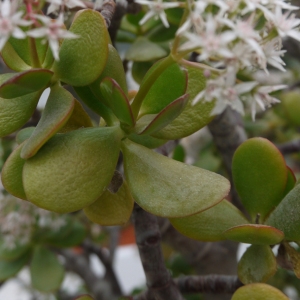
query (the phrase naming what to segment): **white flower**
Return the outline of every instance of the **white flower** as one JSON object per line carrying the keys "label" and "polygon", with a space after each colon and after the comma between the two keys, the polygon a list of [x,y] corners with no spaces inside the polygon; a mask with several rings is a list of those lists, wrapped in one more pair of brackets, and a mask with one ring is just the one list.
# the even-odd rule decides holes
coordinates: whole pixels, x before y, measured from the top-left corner
{"label": "white flower", "polygon": [[[266,60],[266,62],[273,66],[274,67],[284,72],[285,70],[283,66],[285,65],[285,64],[281,58],[281,56],[283,56],[286,51],[287,50],[281,50],[281,38],[277,37],[263,45],[263,50],[265,54]],[[267,71],[266,66],[263,66],[263,67],[267,73]]]}
{"label": "white flower", "polygon": [[166,15],[164,11],[165,9],[172,8],[180,6],[180,2],[164,2],[161,0],[152,1],[144,0],[135,0],[135,3],[138,3],[144,5],[148,5],[149,9],[150,9],[138,24],[142,25],[151,18],[154,17],[156,19],[160,18],[165,27],[169,28],[169,23],[168,23]]}
{"label": "white flower", "polygon": [[31,30],[27,32],[28,35],[35,38],[40,38],[44,37],[48,40],[50,48],[51,48],[55,60],[59,60],[59,39],[69,39],[78,38],[79,36],[64,29],[63,15],[61,13],[58,18],[54,20],[48,17],[40,15],[35,15],[36,18],[41,20],[44,23],[45,27],[42,27]]}
{"label": "white flower", "polygon": [[47,10],[47,14],[49,14],[58,11],[62,6],[62,8],[66,7],[71,9],[76,7],[80,7],[85,8],[86,6],[82,1],[78,0],[47,0],[48,4],[49,2],[50,4]]}
{"label": "white flower", "polygon": [[0,49],[1,51],[8,39],[12,36],[19,39],[22,39],[26,37],[26,34],[17,26],[29,26],[33,22],[22,19],[23,11],[16,12],[17,6],[17,2],[13,0],[12,2],[9,0],[4,0],[0,2]]}

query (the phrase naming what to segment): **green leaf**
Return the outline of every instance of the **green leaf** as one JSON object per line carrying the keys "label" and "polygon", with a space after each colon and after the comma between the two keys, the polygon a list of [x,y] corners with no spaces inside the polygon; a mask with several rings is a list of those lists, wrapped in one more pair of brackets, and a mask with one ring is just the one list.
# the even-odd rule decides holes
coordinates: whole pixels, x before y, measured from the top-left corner
{"label": "green leaf", "polygon": [[0,97],[8,99],[19,97],[35,92],[45,89],[48,85],[52,77],[53,72],[45,69],[30,69],[32,70],[25,71],[14,76],[1,84],[0,89]]}
{"label": "green leaf", "polygon": [[231,300],[264,300],[268,299],[277,300],[289,300],[289,298],[284,294],[280,291],[274,287],[263,283],[253,283],[255,284],[250,284],[242,287],[237,290],[234,294]]}
{"label": "green leaf", "polygon": [[59,289],[64,277],[64,269],[58,260],[55,254],[46,248],[42,246],[36,246],[34,250],[33,256],[30,265],[30,271],[32,287],[42,292],[48,293]]}
{"label": "green leaf", "polygon": [[142,136],[135,133],[131,133],[131,134],[127,136],[128,139],[134,142],[142,145],[148,148],[152,149],[157,148],[161,146],[167,142],[168,140],[161,139],[155,138],[151,136],[147,135],[142,135]]}
{"label": "green leaf", "polygon": [[132,71],[131,69],[133,79],[139,84],[141,84],[143,80],[143,79],[147,72],[151,67],[153,64],[153,62],[133,62],[132,69]]}
{"label": "green leaf", "polygon": [[24,166],[23,173],[23,181],[24,187],[28,200],[40,207],[48,210],[60,213],[66,213],[78,210],[91,204],[98,199],[111,180],[117,161],[119,153],[120,141],[122,137],[119,127],[105,127],[103,128],[85,128],[62,134],[57,134],[44,145],[35,156],[27,160]]}
{"label": "green leaf", "polygon": [[188,216],[207,209],[215,205],[219,202],[228,194],[230,187],[228,180],[217,174],[189,165],[178,162],[163,156],[140,145],[131,142],[127,139],[122,144],[122,151],[124,155],[124,168],[127,181],[135,201],[144,209],[156,215],[172,218]]}
{"label": "green leaf", "polygon": [[291,91],[282,95],[282,99],[283,111],[285,114],[287,118],[293,125],[300,126],[299,113],[300,115],[300,101],[299,90],[295,90],[297,91]]}
{"label": "green leaf", "polygon": [[[182,70],[178,64],[174,63],[167,68],[156,80],[145,97],[142,104],[139,114],[139,118],[147,114],[157,114],[169,104],[178,98],[185,94],[187,86],[187,76],[186,72]],[[151,73],[161,64],[163,60],[160,60],[148,71],[141,85],[142,86]]]}
{"label": "green leaf", "polygon": [[263,138],[252,138],[243,143],[236,151],[233,158],[232,167],[233,180],[237,191],[243,204],[254,220],[258,213],[263,221],[267,215],[278,205],[282,198],[287,181],[287,169],[284,159],[278,149],[269,141]]}
{"label": "green leaf", "polygon": [[273,227],[265,225],[257,224],[248,224],[244,225],[240,225],[230,228],[223,232],[224,235],[227,239],[239,242],[260,245],[274,245],[279,243],[283,240],[284,236],[283,232]]}
{"label": "green leaf", "polygon": [[8,42],[16,52],[18,55],[27,65],[32,66],[31,56],[30,52],[29,37],[27,37],[24,39],[19,39],[12,37],[8,40]]}
{"label": "green leaf", "polygon": [[248,223],[247,219],[243,215],[236,207],[226,200],[222,200],[221,202],[214,206],[204,211],[197,214],[182,218],[177,218],[169,219],[174,228],[184,235],[196,240],[205,241],[218,241],[226,239],[223,234],[224,230],[228,229],[234,226]]}
{"label": "green leaf", "polygon": [[206,84],[206,80],[203,74],[203,70],[198,69],[192,66],[187,68],[188,74],[188,84],[187,88],[186,93],[190,95],[189,100],[182,113],[171,123],[166,127],[160,131],[152,135],[158,138],[169,139],[179,139],[186,136],[190,135],[210,123],[213,118],[211,115],[211,112],[214,107],[215,101],[209,102],[199,101],[196,105],[191,105],[196,95],[204,89]]}
{"label": "green leaf", "polygon": [[296,183],[296,178],[292,170],[287,166],[287,181],[285,189],[283,193],[282,199],[283,198],[294,188],[294,187]]}
{"label": "green leaf", "polygon": [[133,207],[134,201],[131,194],[129,189],[125,181],[115,194],[107,190],[102,194],[98,200],[91,205],[84,208],[84,214],[93,222],[104,226],[125,225],[129,220]]}
{"label": "green leaf", "polygon": [[1,238],[0,240],[0,260],[5,261],[14,261],[18,259],[22,256],[22,257],[27,253],[30,248],[30,245],[26,244],[19,244],[19,243],[13,248],[7,248],[7,247],[5,243]]}
{"label": "green leaf", "polygon": [[100,89],[103,96],[104,103],[109,107],[120,121],[122,123],[124,123],[130,127],[133,127],[135,122],[131,109],[129,102],[126,96],[118,84],[114,79],[110,78],[104,78],[100,85]]}
{"label": "green leaf", "polygon": [[30,137],[26,142],[22,150],[21,155],[22,159],[27,159],[35,155],[44,144],[56,133],[62,128],[70,117],[73,111],[75,103],[73,96],[65,89],[58,85],[51,87],[51,91],[44,110],[40,120],[34,131]]}
{"label": "green leaf", "polygon": [[100,75],[104,68],[108,57],[108,33],[106,27],[105,21],[99,12],[89,9],[84,9],[77,12],[69,31],[79,36],[79,38],[73,39],[65,39],[61,46],[59,54],[60,60],[55,62],[53,67],[56,75],[62,81],[74,86],[84,86],[89,84],[96,80]]}
{"label": "green leaf", "polygon": [[25,144],[21,144],[19,147],[14,150],[6,161],[3,167],[1,175],[2,182],[4,187],[9,193],[18,198],[20,198],[24,200],[27,200],[22,181],[22,173],[25,162],[25,160],[20,157],[21,150],[24,145]]}
{"label": "green leaf", "polygon": [[30,258],[30,251],[28,251],[19,257],[15,260],[11,261],[4,260],[0,260],[0,280],[1,282],[14,276],[26,265]]}
{"label": "green leaf", "polygon": [[177,145],[173,151],[173,153],[172,158],[177,161],[183,162],[185,161],[185,157],[186,155],[184,147],[180,144],[178,145]]}
{"label": "green leaf", "polygon": [[21,144],[30,137],[35,129],[35,127],[27,127],[22,129],[17,133],[16,137],[16,141],[19,145]]}
{"label": "green leaf", "polygon": [[243,284],[247,284],[259,282],[266,282],[276,273],[277,269],[277,264],[276,259],[269,245],[251,245],[246,251],[243,255],[241,259],[238,264],[238,276],[240,280]]}
{"label": "green leaf", "polygon": [[88,295],[83,295],[81,296],[80,296],[74,299],[75,300],[92,300],[95,299],[90,296]]}
{"label": "green leaf", "polygon": [[271,226],[275,227],[284,232],[285,238],[287,240],[296,241],[300,241],[300,230],[299,232],[300,224],[300,185],[296,185],[285,197],[276,208],[270,215],[265,223]]}
{"label": "green leaf", "polygon": [[139,36],[135,41],[130,47],[126,53],[125,56],[126,59],[132,61],[136,61],[141,62],[155,60],[165,57],[168,53],[161,47],[155,43],[151,42],[150,40],[145,37]]}

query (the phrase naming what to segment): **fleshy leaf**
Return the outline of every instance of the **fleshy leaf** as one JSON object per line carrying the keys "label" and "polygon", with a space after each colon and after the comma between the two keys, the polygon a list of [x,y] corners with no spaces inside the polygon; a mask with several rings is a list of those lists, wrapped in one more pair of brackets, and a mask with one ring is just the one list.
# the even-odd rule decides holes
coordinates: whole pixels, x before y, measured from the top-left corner
{"label": "fleshy leaf", "polygon": [[164,128],[165,127],[176,118],[178,117],[183,110],[188,101],[189,96],[190,95],[186,94],[177,99],[171,103],[160,112],[151,122],[140,134],[145,134],[147,135],[152,134]]}
{"label": "fleshy leaf", "polygon": [[41,118],[39,122],[31,136],[26,142],[22,150],[21,155],[22,159],[27,159],[35,155],[42,146],[57,132],[62,128],[70,117],[73,111],[75,103],[73,96],[65,89],[63,87],[56,85],[57,86],[51,87],[51,91],[44,110],[42,114]]}
{"label": "fleshy leaf", "polygon": [[127,139],[122,144],[122,151],[124,155],[124,168],[127,181],[135,201],[144,209],[156,215],[172,218],[188,216],[207,209],[215,205],[219,202],[228,194],[230,187],[228,180],[217,174],[167,158],[149,149],[137,144],[131,142]]}
{"label": "fleshy leaf", "polygon": [[276,259],[269,245],[251,245],[246,251],[243,255],[241,259],[238,264],[238,276],[241,282],[245,284],[260,282],[265,282],[269,279],[276,273],[277,269],[277,264]]}
{"label": "fleshy leaf", "polygon": [[104,78],[100,85],[100,89],[103,96],[103,100],[105,101],[106,106],[108,106],[113,112],[120,121],[120,122],[125,124],[133,128],[135,122],[134,119],[129,102],[126,96],[116,81],[110,78]]}
{"label": "fleshy leaf", "polygon": [[16,137],[16,141],[19,145],[21,144],[30,137],[35,129],[35,127],[27,127],[22,129],[17,133]]}
{"label": "fleshy leaf", "polygon": [[84,9],[77,12],[69,31],[79,36],[77,39],[65,39],[61,46],[59,54],[60,60],[54,62],[54,69],[56,76],[62,80],[62,81],[74,86],[84,86],[89,84],[96,80],[100,75],[104,68],[108,57],[108,33],[106,27],[105,21],[99,12],[89,9]]}
{"label": "fleshy leaf", "polygon": [[141,84],[143,80],[143,79],[147,72],[151,67],[153,64],[154,63],[147,61],[149,62],[133,62],[132,69],[132,71],[131,69],[133,79],[139,84]]}
{"label": "fleshy leaf", "polygon": [[134,142],[142,145],[148,148],[152,149],[157,148],[161,146],[167,142],[168,140],[159,139],[148,135],[139,135],[135,133],[131,133],[133,134],[127,135],[128,139]]}
{"label": "fleshy leaf", "polygon": [[127,60],[140,62],[156,60],[166,56],[168,54],[165,49],[164,49],[155,43],[151,42],[150,40],[145,37],[144,37],[139,36],[130,47],[126,53],[125,57]]}
{"label": "fleshy leaf", "polygon": [[272,286],[262,283],[255,283],[253,284],[249,284],[239,288],[234,294],[231,300],[264,300],[268,299],[277,300],[289,300],[289,298],[279,290]]}
{"label": "fleshy leaf", "polygon": [[284,159],[278,149],[269,140],[262,138],[253,138],[244,142],[236,151],[233,158],[232,167],[233,180],[237,191],[243,204],[254,220],[258,213],[263,221],[268,214],[268,213],[278,205],[282,198],[287,181],[287,169]]}
{"label": "fleshy leaf", "polygon": [[123,225],[127,223],[130,217],[133,207],[134,201],[132,197],[129,189],[125,181],[116,193],[113,193],[108,190],[104,191],[104,192],[97,201],[90,205],[84,208],[84,212],[89,219],[93,222],[102,225],[106,226]]}
{"label": "fleshy leaf", "polygon": [[288,256],[288,258],[291,262],[293,266],[294,272],[297,278],[300,278],[300,253],[294,248],[289,244],[287,243],[283,243],[285,249]]}
{"label": "fleshy leaf", "polygon": [[23,173],[23,183],[27,199],[38,206],[48,210],[60,213],[65,213],[75,211],[91,204],[99,198],[110,181],[116,165],[119,153],[120,141],[122,137],[119,127],[105,127],[103,128],[85,128],[62,134],[57,134],[48,141],[39,151],[35,156],[27,160],[24,166]]}
{"label": "fleshy leaf", "polygon": [[283,232],[273,227],[265,225],[257,224],[248,224],[244,225],[240,225],[236,226],[224,231],[224,235],[227,239],[239,242],[260,245],[274,245],[279,243],[283,240],[284,236]]}
{"label": "fleshy leaf", "polygon": [[295,91],[291,91],[282,95],[282,104],[284,109],[282,110],[284,111],[287,118],[293,125],[300,126],[299,113],[300,115],[300,103],[299,90]]}
{"label": "fleshy leaf", "polygon": [[[145,97],[141,106],[139,114],[139,118],[147,114],[157,114],[169,104],[178,98],[185,94],[187,86],[187,75],[185,71],[181,69],[178,64],[174,63],[167,68],[156,80]],[[151,73],[156,69],[163,60],[162,60],[153,65],[152,67],[147,73],[141,85],[142,86]]]}
{"label": "fleshy leaf", "polygon": [[214,101],[210,102],[206,102],[200,101],[196,104],[192,105],[193,100],[197,95],[200,92],[205,88],[206,80],[203,74],[203,71],[193,67],[187,67],[188,75],[188,85],[186,93],[190,94],[189,100],[182,113],[171,123],[166,127],[160,131],[153,134],[156,138],[175,139],[179,139],[186,136],[190,135],[208,124],[214,118],[211,116],[211,112],[214,107],[215,103]]}
{"label": "fleshy leaf", "polygon": [[1,239],[0,242],[0,260],[7,261],[14,261],[16,260],[25,254],[30,248],[31,247],[27,244],[19,244],[19,243],[13,248],[8,248],[5,242]]}
{"label": "fleshy leaf", "polygon": [[300,185],[298,184],[289,192],[276,208],[270,215],[268,219],[267,219],[265,223],[271,226],[273,226],[284,232],[285,238],[287,240],[296,241],[300,241],[300,230],[299,232],[300,224]]}
{"label": "fleshy leaf", "polygon": [[75,300],[93,300],[95,299],[88,295],[83,295],[81,296],[80,296],[74,299]]}
{"label": "fleshy leaf", "polygon": [[30,252],[26,252],[21,256],[17,258],[18,259],[12,261],[0,260],[0,280],[1,282],[16,275],[22,268],[26,265],[30,258]]}
{"label": "fleshy leaf", "polygon": [[36,246],[34,250],[33,256],[30,265],[30,269],[31,281],[33,288],[34,288],[42,292],[48,293],[57,290],[60,286],[64,277],[64,269],[58,260],[55,254],[46,248],[42,246]]}
{"label": "fleshy leaf", "polygon": [[0,97],[8,99],[19,97],[35,92],[37,92],[47,87],[50,81],[53,74],[50,70],[42,69],[30,69],[32,70],[25,71],[14,76],[1,84],[0,89]]}
{"label": "fleshy leaf", "polygon": [[21,150],[24,145],[25,144],[21,144],[19,147],[14,150],[6,161],[3,167],[1,175],[2,182],[4,187],[9,193],[18,198],[25,200],[27,199],[26,196],[23,185],[22,180],[22,173],[25,162],[25,160],[20,157]]}
{"label": "fleshy leaf", "polygon": [[226,239],[223,234],[224,230],[228,229],[234,226],[248,223],[247,219],[243,215],[236,207],[226,200],[222,200],[221,202],[214,206],[209,209],[197,214],[190,216],[182,218],[177,218],[169,219],[174,228],[184,235],[190,238],[202,241],[218,241]]}
{"label": "fleshy leaf", "polygon": [[283,198],[294,188],[294,187],[296,183],[296,178],[292,170],[287,166],[287,181],[285,189],[283,193],[282,199]]}

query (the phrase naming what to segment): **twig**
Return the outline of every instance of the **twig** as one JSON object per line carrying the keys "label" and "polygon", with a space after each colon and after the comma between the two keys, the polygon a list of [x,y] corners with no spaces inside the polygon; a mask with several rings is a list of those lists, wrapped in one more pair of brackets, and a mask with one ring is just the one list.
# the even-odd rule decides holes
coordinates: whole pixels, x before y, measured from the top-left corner
{"label": "twig", "polygon": [[276,146],[283,155],[295,153],[300,152],[300,139],[296,140],[293,140],[282,144]]}
{"label": "twig", "polygon": [[136,241],[138,246],[142,264],[145,272],[148,287],[147,298],[149,300],[164,300],[168,299],[177,300],[184,300],[173,281],[169,272],[165,266],[160,243],[161,237],[156,216],[146,212],[136,204],[133,213],[133,221],[135,229]]}
{"label": "twig", "polygon": [[116,4],[114,0],[106,0],[103,4],[101,8],[101,14],[104,18],[106,22],[107,28],[109,28],[111,24],[116,8]]}

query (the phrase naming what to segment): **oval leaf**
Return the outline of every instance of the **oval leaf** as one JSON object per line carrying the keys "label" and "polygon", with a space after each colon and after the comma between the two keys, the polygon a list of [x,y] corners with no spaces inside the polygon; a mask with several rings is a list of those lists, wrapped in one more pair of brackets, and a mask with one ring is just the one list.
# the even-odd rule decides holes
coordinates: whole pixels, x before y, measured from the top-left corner
{"label": "oval leaf", "polygon": [[222,200],[221,202],[214,206],[209,209],[197,214],[190,216],[182,218],[177,218],[169,219],[174,228],[184,235],[190,238],[202,241],[218,241],[226,239],[223,234],[224,230],[239,225],[248,223],[247,219],[243,215],[236,207],[226,200]]}
{"label": "oval leaf", "polygon": [[27,244],[19,244],[19,243],[13,248],[8,248],[6,244],[3,240],[0,240],[0,260],[7,261],[14,261],[23,256],[27,253],[30,248],[31,247]]}
{"label": "oval leaf", "polygon": [[59,262],[55,254],[46,248],[42,246],[36,246],[34,250],[33,256],[30,264],[30,268],[31,282],[33,287],[39,291],[48,293],[57,290],[60,286],[63,280],[64,276],[64,268]]}
{"label": "oval leaf", "polygon": [[284,236],[283,232],[273,227],[264,225],[252,224],[242,225],[236,226],[224,231],[224,235],[227,239],[239,242],[260,245],[274,245],[279,243],[283,240]]}
{"label": "oval leaf", "polygon": [[127,139],[122,144],[122,151],[124,155],[124,167],[126,178],[135,201],[144,209],[156,215],[172,218],[188,216],[207,209],[215,205],[219,202],[228,194],[230,187],[228,180],[217,174],[167,158],[149,149],[137,144],[131,142]]}
{"label": "oval leaf", "polygon": [[121,135],[119,127],[106,127],[104,128],[85,128],[63,134],[57,134],[45,144],[35,156],[27,160],[24,166],[23,173],[23,182],[26,195],[28,200],[42,208],[60,213],[65,213],[75,211],[91,204],[98,199],[111,179],[118,159]]}
{"label": "oval leaf", "polygon": [[60,60],[54,62],[54,69],[56,76],[62,80],[62,81],[74,86],[84,86],[89,84],[96,80],[99,77],[105,66],[108,55],[108,34],[105,22],[100,13],[94,10],[88,9],[77,11],[69,31],[79,36],[77,39],[65,39],[61,46],[59,54]]}
{"label": "oval leaf", "polygon": [[284,109],[283,110],[287,118],[293,125],[300,126],[299,113],[300,115],[300,105],[299,90],[295,90],[297,91],[291,91],[282,95],[282,104]]}
{"label": "oval leaf", "polygon": [[34,131],[30,137],[26,142],[22,150],[21,155],[22,159],[27,159],[35,155],[42,146],[62,127],[63,127],[71,115],[74,108],[75,102],[73,97],[67,90],[60,86],[56,85],[57,86],[51,87],[51,91],[44,110],[40,120]]}
{"label": "oval leaf", "polygon": [[131,134],[127,136],[129,140],[142,145],[148,148],[152,149],[157,148],[161,146],[167,142],[168,140],[159,139],[148,135],[142,135],[142,136],[135,133],[131,133]]}
{"label": "oval leaf", "polygon": [[268,299],[277,300],[289,300],[289,298],[280,291],[274,287],[263,283],[253,283],[255,284],[250,284],[242,287],[237,290],[234,294],[231,300],[264,300]]}
{"label": "oval leaf", "polygon": [[35,127],[27,127],[23,129],[22,129],[17,133],[16,137],[16,141],[19,145],[21,144],[30,137],[35,129]]}
{"label": "oval leaf", "polygon": [[32,69],[18,74],[9,79],[5,82],[1,84],[0,89],[0,97],[8,99],[19,97],[35,92],[45,89],[48,85],[51,79],[53,74],[50,70],[42,69]]}
{"label": "oval leaf", "polygon": [[243,284],[247,284],[259,282],[265,282],[269,279],[276,273],[277,269],[277,264],[276,259],[269,245],[251,245],[246,251],[243,255],[241,259],[238,264],[238,276],[240,280]]}
{"label": "oval leaf", "polygon": [[268,213],[278,205],[282,198],[287,181],[287,170],[285,162],[279,150],[269,141],[263,138],[252,138],[243,143],[236,151],[233,158],[232,167],[233,180],[238,193],[244,206],[250,214],[253,220],[253,222],[258,213],[263,220],[264,220]]}
{"label": "oval leaf", "polygon": [[18,198],[25,200],[27,199],[26,196],[23,185],[22,178],[22,173],[25,162],[25,160],[20,157],[21,151],[24,144],[21,144],[19,147],[14,150],[6,161],[3,167],[1,175],[2,182],[4,187],[9,193]]}
{"label": "oval leaf", "polygon": [[283,193],[282,199],[283,198],[293,189],[295,185],[297,180],[296,179],[295,175],[291,169],[287,166],[287,181],[285,189]]}

